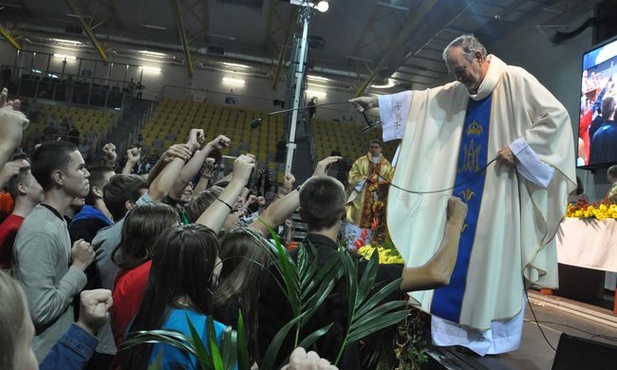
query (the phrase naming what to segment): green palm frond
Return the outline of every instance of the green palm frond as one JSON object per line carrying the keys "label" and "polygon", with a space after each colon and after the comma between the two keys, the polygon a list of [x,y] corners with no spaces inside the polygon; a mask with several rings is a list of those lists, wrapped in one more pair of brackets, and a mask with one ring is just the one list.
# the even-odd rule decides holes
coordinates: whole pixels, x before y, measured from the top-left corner
{"label": "green palm frond", "polygon": [[[166,344],[174,347],[188,354],[193,355],[197,358],[197,362],[202,370],[234,370],[237,365],[239,370],[246,370],[251,369],[247,359],[243,360],[243,368],[238,363],[239,352],[248,354],[246,347],[241,351],[238,348],[238,342],[237,333],[230,327],[225,328],[221,336],[220,345],[217,345],[217,339],[216,332],[214,328],[214,320],[208,316],[206,320],[206,344],[203,340],[187,314],[186,316],[191,336],[174,330],[158,330],[138,331],[129,334],[127,338],[123,343],[120,350],[124,350],[138,345],[147,344]],[[244,331],[242,319],[240,315],[238,326]],[[157,360],[159,369],[161,364],[160,356]]]}
{"label": "green palm frond", "polygon": [[375,284],[378,268],[378,254],[375,250],[368,263],[358,283],[357,279],[358,263],[347,253],[341,253],[341,262],[347,278],[349,297],[349,320],[346,335],[336,360],[335,365],[339,362],[347,344],[354,342],[385,328],[397,324],[407,316],[406,303],[402,300],[383,303],[386,297],[398,291],[402,278],[393,281],[374,293]]}
{"label": "green palm frond", "polygon": [[[202,370],[205,370],[213,367],[212,360],[199,334],[192,323],[188,315],[186,317],[189,327],[191,335],[192,343],[194,345],[195,351],[198,361],[201,366]],[[210,335],[208,324],[207,326],[207,335]],[[211,320],[208,316],[208,321],[212,321]]]}

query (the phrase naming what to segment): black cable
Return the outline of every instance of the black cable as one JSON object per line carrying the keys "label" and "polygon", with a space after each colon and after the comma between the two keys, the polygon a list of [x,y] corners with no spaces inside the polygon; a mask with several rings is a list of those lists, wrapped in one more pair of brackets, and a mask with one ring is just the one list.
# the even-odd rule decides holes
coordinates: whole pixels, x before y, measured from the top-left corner
{"label": "black cable", "polygon": [[498,159],[494,158],[472,176],[468,179],[464,181],[449,188],[442,189],[438,190],[424,191],[418,191],[406,189],[392,183],[389,183],[389,185],[395,188],[408,193],[419,194],[430,194],[444,192],[452,190],[460,187],[469,183],[473,181],[480,175],[487,170],[488,167]]}
{"label": "black cable", "polygon": [[531,303],[529,299],[528,293],[528,289],[524,289],[525,296],[527,300],[527,303],[529,307],[535,322],[541,333],[544,339],[551,349],[556,352],[557,350],[548,339],[542,327],[541,327]]}

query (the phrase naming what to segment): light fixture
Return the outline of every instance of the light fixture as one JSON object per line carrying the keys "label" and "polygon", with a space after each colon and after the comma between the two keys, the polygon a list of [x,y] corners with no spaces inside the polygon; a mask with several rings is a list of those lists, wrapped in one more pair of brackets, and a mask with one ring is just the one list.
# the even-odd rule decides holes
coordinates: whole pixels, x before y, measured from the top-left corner
{"label": "light fixture", "polygon": [[322,13],[326,12],[329,8],[329,3],[325,0],[321,0],[323,1],[319,1],[315,7],[318,11]]}
{"label": "light fixture", "polygon": [[161,73],[161,69],[162,68],[158,67],[142,66],[138,67],[144,72],[155,73]]}
{"label": "light fixture", "polygon": [[[315,9],[322,13],[326,12],[329,8],[329,4],[327,0],[288,0],[289,4],[296,5],[310,7]],[[286,0],[280,0],[283,1],[288,1]]]}
{"label": "light fixture", "polygon": [[371,88],[382,89],[390,88],[395,86],[393,79],[389,78],[388,77],[387,83],[382,85],[372,85],[370,86]]}
{"label": "light fixture", "polygon": [[66,61],[76,61],[77,58],[75,56],[71,56],[62,54],[56,54],[52,55],[56,58],[58,58],[62,59]]}
{"label": "light fixture", "polygon": [[321,81],[325,82],[332,81],[328,78],[326,78],[321,76],[311,75],[307,75],[307,78],[313,80],[317,81]]}
{"label": "light fixture", "polygon": [[146,28],[158,30],[167,30],[167,27],[163,26],[147,24],[139,24],[139,26]]}
{"label": "light fixture", "polygon": [[83,44],[79,41],[72,40],[66,39],[54,38],[50,38],[49,40],[57,43],[73,45],[80,45]]}
{"label": "light fixture", "polygon": [[327,96],[327,93],[322,91],[311,90],[307,89],[305,92],[307,96],[311,96],[321,97],[323,98]]}
{"label": "light fixture", "polygon": [[244,79],[240,79],[228,77],[224,77],[223,76],[222,81],[224,84],[235,85],[245,85],[246,81]]}
{"label": "light fixture", "polygon": [[223,62],[224,65],[229,67],[242,68],[250,68],[250,66],[242,64],[236,63],[227,62]]}
{"label": "light fixture", "polygon": [[164,53],[150,51],[148,50],[140,50],[139,53],[146,55],[158,57],[167,57],[168,55]]}

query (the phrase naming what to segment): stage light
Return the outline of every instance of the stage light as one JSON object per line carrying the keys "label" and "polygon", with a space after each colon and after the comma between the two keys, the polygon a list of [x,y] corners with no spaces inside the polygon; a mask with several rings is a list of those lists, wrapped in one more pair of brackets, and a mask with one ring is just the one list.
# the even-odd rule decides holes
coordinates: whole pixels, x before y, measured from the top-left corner
{"label": "stage light", "polygon": [[323,0],[321,1],[319,1],[315,7],[318,11],[322,13],[326,12],[329,8],[329,4],[327,1]]}
{"label": "stage light", "polygon": [[243,79],[239,79],[227,77],[223,77],[222,79],[223,83],[231,85],[245,85],[246,81]]}
{"label": "stage light", "polygon": [[280,0],[282,1],[286,1],[293,5],[304,6],[312,8],[317,10],[322,13],[326,12],[329,8],[329,4],[327,0],[318,0],[320,1],[315,0],[309,1],[311,0]]}

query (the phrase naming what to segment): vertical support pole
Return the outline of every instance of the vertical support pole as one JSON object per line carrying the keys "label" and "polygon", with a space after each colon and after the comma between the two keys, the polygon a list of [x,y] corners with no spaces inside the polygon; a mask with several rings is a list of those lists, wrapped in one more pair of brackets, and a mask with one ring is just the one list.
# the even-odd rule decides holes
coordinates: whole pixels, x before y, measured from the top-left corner
{"label": "vertical support pole", "polygon": [[295,148],[296,148],[295,138],[298,115],[298,110],[300,107],[300,99],[302,91],[308,44],[308,31],[310,22],[314,9],[307,5],[303,5],[299,13],[300,20],[303,22],[303,29],[302,38],[300,44],[300,51],[295,74],[295,86],[292,116],[290,124],[289,139],[287,145],[287,155],[285,163],[285,173],[287,174],[291,173]]}

